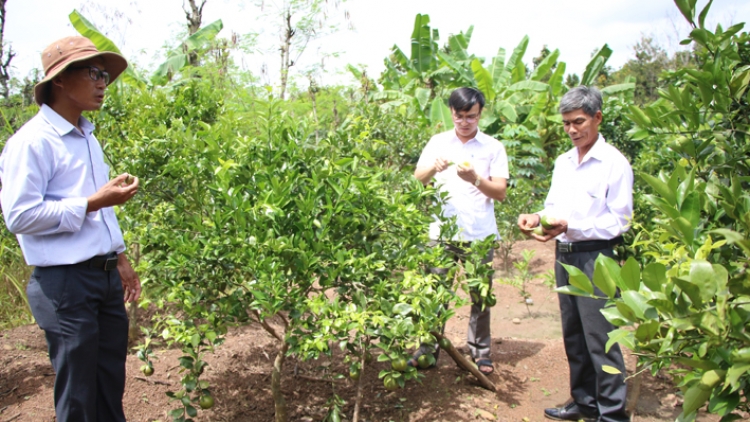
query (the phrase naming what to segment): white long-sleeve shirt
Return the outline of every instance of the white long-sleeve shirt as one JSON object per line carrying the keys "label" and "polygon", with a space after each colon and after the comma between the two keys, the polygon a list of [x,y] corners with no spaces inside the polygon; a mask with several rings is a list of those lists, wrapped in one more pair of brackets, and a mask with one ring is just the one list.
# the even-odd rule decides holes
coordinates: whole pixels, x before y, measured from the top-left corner
{"label": "white long-sleeve shirt", "polygon": [[79,123],[80,131],[49,107],[43,104],[40,111],[8,140],[0,158],[0,179],[2,186],[0,193],[0,203],[8,229],[17,236],[27,264],[35,266],[47,266],[72,264],[84,261],[94,256],[115,252],[119,253],[125,250],[123,238],[113,207],[107,207],[95,212],[86,213],[88,198],[109,181],[109,169],[105,162],[100,144],[92,133],[95,127],[82,116]]}
{"label": "white long-sleeve shirt", "polygon": [[[452,241],[471,241],[483,239],[490,235],[499,236],[494,211],[494,201],[472,184],[460,178],[457,174],[455,165],[437,174],[433,177],[440,192],[448,192],[448,199],[441,205],[444,217],[456,216],[459,231]],[[459,163],[470,161],[477,175],[495,180],[499,178],[509,179],[508,160],[504,146],[500,141],[478,131],[476,137],[463,144],[453,129],[433,136],[422,151],[416,167],[430,167],[439,156]],[[430,227],[430,238],[435,240],[439,239],[441,222],[436,216]]]}
{"label": "white long-sleeve shirt", "polygon": [[633,214],[633,171],[627,159],[613,146],[605,142],[601,135],[579,164],[578,149],[574,148],[558,157],[555,163],[550,190],[545,202],[545,208],[537,214],[568,220],[567,232],[559,235],[557,239],[562,242],[574,242],[590,240],[606,240],[611,239],[627,231]]}

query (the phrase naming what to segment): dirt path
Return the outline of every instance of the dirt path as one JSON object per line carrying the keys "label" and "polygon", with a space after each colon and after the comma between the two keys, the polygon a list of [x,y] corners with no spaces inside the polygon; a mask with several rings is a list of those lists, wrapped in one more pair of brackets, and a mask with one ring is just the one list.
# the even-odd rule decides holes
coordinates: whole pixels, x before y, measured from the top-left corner
{"label": "dirt path", "polygon": [[[388,393],[376,375],[386,364],[376,362],[362,375],[365,382],[363,415],[365,421],[543,421],[543,408],[559,405],[568,400],[568,369],[562,345],[557,297],[542,281],[542,275],[552,267],[554,255],[550,245],[540,245],[532,240],[515,245],[516,256],[525,248],[536,248],[533,270],[537,277],[528,288],[534,300],[530,316],[517,290],[511,286],[495,284],[498,303],[492,312],[493,354],[496,370],[492,378],[498,387],[498,394],[478,387],[443,353],[436,368],[424,372],[422,383],[411,383],[404,389]],[[272,363],[277,347],[275,341],[263,331],[251,326],[231,330],[224,345],[207,359],[210,365],[207,374],[217,405],[199,415],[198,421],[257,422],[273,420],[273,403],[269,386]],[[54,421],[52,393],[54,374],[48,360],[43,333],[33,324],[0,335],[0,421]],[[353,411],[355,386],[347,377],[333,382],[322,380],[329,375],[347,373],[339,358],[298,364],[288,359],[282,383],[290,418],[294,421],[322,421],[327,408],[326,402],[335,394],[347,401],[343,411],[350,417]],[[164,392],[177,388],[180,376],[177,369],[178,350],[158,350],[154,376],[145,379],[139,370],[140,362],[133,354],[128,357],[125,409],[129,421],[170,421],[167,412],[174,407]],[[644,376],[634,421],[673,421],[681,411],[674,389],[666,376]],[[468,307],[459,310],[446,328],[446,336],[458,347],[464,347],[468,313]],[[700,415],[700,421],[718,421],[719,417]],[[635,367],[635,360],[628,355],[628,367],[631,372]]]}

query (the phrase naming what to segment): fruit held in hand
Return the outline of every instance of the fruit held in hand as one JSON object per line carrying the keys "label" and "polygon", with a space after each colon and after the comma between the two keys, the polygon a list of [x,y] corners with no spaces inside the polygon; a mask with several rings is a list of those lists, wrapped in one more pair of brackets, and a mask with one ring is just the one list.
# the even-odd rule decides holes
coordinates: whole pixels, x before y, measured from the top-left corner
{"label": "fruit held in hand", "polygon": [[534,227],[531,232],[539,236],[544,236],[543,228],[540,224],[539,226]]}
{"label": "fruit held in hand", "polygon": [[558,220],[556,218],[545,215],[541,217],[540,221],[541,225],[543,228],[548,230],[553,228],[553,226],[557,224]]}
{"label": "fruit held in hand", "polygon": [[125,181],[126,185],[129,185],[133,183],[134,181],[134,176],[128,174]]}
{"label": "fruit held in hand", "polygon": [[462,166],[467,168],[470,167],[471,167],[471,163],[469,161],[465,161],[461,163]]}

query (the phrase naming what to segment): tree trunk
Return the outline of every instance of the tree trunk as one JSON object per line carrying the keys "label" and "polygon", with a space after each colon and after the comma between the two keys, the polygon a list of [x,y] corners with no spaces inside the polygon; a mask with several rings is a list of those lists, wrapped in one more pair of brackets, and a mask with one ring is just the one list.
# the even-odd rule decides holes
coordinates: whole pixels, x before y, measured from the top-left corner
{"label": "tree trunk", "polygon": [[[471,362],[464,357],[451,343],[448,348],[444,350],[451,356],[458,366],[466,370],[476,377],[482,387],[494,392],[496,391],[495,385]],[[443,335],[437,332],[430,332],[439,342],[443,337]]]}
{"label": "tree trunk", "polygon": [[4,32],[6,17],[6,4],[7,0],[0,0],[0,85],[2,88],[0,95],[7,99],[9,95],[9,85],[10,77],[9,73],[10,63],[15,54],[10,46],[6,52],[5,48],[4,37]]}
{"label": "tree trunk", "polygon": [[[186,10],[184,1],[183,3],[183,7],[188,23],[188,36],[195,34],[200,29],[202,21],[202,10],[207,0],[201,0],[200,6],[196,6],[195,0],[188,0],[190,7],[190,11]],[[189,64],[192,66],[198,66],[198,57],[195,52],[191,52],[188,56]]]}
{"label": "tree trunk", "polygon": [[285,97],[285,93],[288,81],[289,68],[291,67],[290,55],[291,45],[295,32],[291,25],[291,10],[289,5],[284,14],[285,24],[284,37],[282,41],[281,52],[281,85],[280,96],[283,101]]}
{"label": "tree trunk", "polygon": [[358,422],[361,405],[363,394],[363,388],[364,378],[366,363],[364,357],[360,361],[360,377],[357,382],[357,390],[354,411],[353,415],[352,422]]}
{"label": "tree trunk", "polygon": [[271,381],[272,395],[274,400],[275,410],[275,422],[287,422],[287,415],[284,396],[281,390],[281,374],[286,353],[289,346],[287,342],[283,342],[281,347],[275,359],[272,374]]}
{"label": "tree trunk", "polygon": [[[137,319],[138,315],[138,303],[128,303],[128,316],[129,320],[128,339],[128,344],[134,344],[137,342],[139,331],[139,327]],[[134,251],[133,256],[133,266],[137,268],[140,260],[140,245],[136,243],[133,248]]]}

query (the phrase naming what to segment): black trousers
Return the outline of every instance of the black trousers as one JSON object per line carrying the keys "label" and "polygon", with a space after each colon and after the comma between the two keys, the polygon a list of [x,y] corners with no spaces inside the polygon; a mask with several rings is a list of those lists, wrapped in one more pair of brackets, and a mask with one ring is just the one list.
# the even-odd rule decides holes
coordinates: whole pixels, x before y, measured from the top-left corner
{"label": "black trousers", "polygon": [[[606,354],[605,347],[608,340],[608,332],[614,330],[614,326],[608,322],[600,312],[607,301],[562,294],[559,295],[564,343],[570,369],[570,382],[571,396],[582,410],[588,414],[599,414],[599,421],[630,421],[625,411],[626,400],[625,367],[619,344],[614,344]],[[600,253],[611,257],[615,254],[610,248],[597,251],[568,253],[556,252],[555,274],[558,287],[569,285],[568,273],[560,263],[572,265],[584,272],[591,279],[593,275],[595,262]],[[609,374],[603,371],[602,365],[607,365],[617,368],[621,371],[620,375]],[[595,287],[595,294],[600,297],[607,297],[599,289]]]}
{"label": "black trousers", "polygon": [[128,334],[128,322],[120,276],[118,270],[106,271],[79,265],[64,266],[37,267],[32,274],[27,290],[30,306],[37,323],[45,332],[51,362],[56,374],[54,393],[57,422],[125,422],[122,404],[125,385],[125,369]]}

